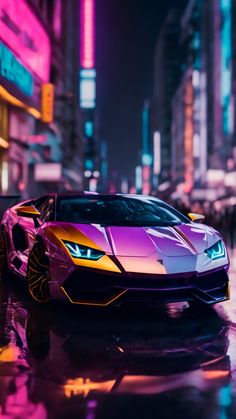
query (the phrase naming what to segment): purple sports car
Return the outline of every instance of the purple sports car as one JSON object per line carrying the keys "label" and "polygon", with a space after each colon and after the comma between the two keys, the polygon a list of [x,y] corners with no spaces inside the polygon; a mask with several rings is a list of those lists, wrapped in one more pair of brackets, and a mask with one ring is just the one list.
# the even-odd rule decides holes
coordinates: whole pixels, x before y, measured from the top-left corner
{"label": "purple sports car", "polygon": [[45,302],[55,298],[69,301],[74,304],[97,306],[119,305],[125,302],[136,301],[159,302],[190,301],[190,304],[198,302],[212,304],[229,299],[228,271],[229,261],[226,247],[219,233],[211,227],[198,223],[205,218],[201,215],[191,213],[186,217],[167,204],[158,199],[149,196],[131,195],[111,195],[87,193],[79,194],[51,194],[24,202],[10,208],[4,214],[1,225],[0,246],[0,266],[2,275],[9,269],[25,277],[30,295],[38,302]]}

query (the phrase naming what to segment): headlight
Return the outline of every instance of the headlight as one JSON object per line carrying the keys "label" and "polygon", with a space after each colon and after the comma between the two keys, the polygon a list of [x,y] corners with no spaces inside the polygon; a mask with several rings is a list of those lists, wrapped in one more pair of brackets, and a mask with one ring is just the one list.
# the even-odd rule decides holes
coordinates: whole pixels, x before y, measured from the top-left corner
{"label": "headlight", "polygon": [[209,248],[205,250],[205,252],[210,259],[213,260],[219,259],[224,257],[225,255],[225,247],[222,241],[220,239],[219,241]]}
{"label": "headlight", "polygon": [[72,242],[63,240],[63,242],[70,254],[73,258],[83,259],[94,260],[98,260],[103,256],[105,255],[105,252],[92,248],[88,247]]}

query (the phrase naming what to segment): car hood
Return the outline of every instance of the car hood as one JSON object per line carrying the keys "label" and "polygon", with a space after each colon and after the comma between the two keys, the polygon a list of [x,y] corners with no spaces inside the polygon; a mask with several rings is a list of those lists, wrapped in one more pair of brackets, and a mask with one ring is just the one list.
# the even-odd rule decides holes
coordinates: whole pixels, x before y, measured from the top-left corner
{"label": "car hood", "polygon": [[80,242],[80,235],[88,238],[90,243],[94,243],[95,246],[100,248],[108,254],[113,254],[117,256],[136,257],[146,257],[155,252],[168,256],[185,256],[202,253],[207,248],[214,244],[219,238],[217,232],[209,226],[191,223],[170,227],[153,227],[107,226],[105,227],[98,224],[81,224],[57,223],[57,226],[68,233],[73,232],[72,236],[72,240],[77,240]]}

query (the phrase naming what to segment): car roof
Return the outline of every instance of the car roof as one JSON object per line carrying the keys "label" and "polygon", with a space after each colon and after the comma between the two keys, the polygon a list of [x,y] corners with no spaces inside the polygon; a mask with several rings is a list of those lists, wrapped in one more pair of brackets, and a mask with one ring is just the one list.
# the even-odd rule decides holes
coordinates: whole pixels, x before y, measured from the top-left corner
{"label": "car roof", "polygon": [[55,195],[60,198],[73,196],[85,196],[92,197],[96,196],[101,197],[123,197],[132,198],[147,199],[151,199],[156,200],[160,202],[164,202],[163,201],[156,197],[150,196],[151,195],[132,194],[112,193],[101,193],[86,191],[71,191],[67,192],[62,192],[54,194],[48,194],[48,196],[53,195]]}

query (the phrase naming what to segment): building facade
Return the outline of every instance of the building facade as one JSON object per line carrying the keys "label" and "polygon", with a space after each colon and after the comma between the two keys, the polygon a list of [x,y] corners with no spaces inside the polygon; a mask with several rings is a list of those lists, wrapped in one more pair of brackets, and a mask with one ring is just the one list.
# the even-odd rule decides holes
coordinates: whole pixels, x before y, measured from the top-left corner
{"label": "building facade", "polygon": [[79,41],[78,32],[78,2],[74,1],[54,0],[14,0],[10,2],[6,0],[0,0],[0,194],[20,193],[23,197],[49,191],[82,187],[81,167],[82,149],[79,133],[79,126],[78,73],[79,61],[77,47]]}
{"label": "building facade", "polygon": [[44,83],[48,83],[50,79],[51,43],[48,34],[43,24],[37,17],[29,3],[22,0],[9,2],[5,0],[0,0],[0,120],[1,131],[0,152],[0,193],[6,193],[10,192],[17,193],[26,190],[28,178],[28,152],[30,136],[34,134],[37,121],[41,119],[41,87]]}
{"label": "building facade", "polygon": [[[202,0],[190,0],[181,20],[180,42],[185,52],[183,63],[184,70],[177,91],[172,100],[172,176],[173,196],[178,197],[186,196],[191,200],[199,199],[213,201],[231,193],[234,188],[235,180],[235,86],[234,78],[235,70],[235,45],[233,41],[235,36],[234,13],[236,5],[234,0],[210,0],[206,2]],[[186,108],[186,92],[187,88],[192,89],[192,108]],[[191,183],[186,181],[191,171],[192,175]],[[182,156],[179,152],[179,148],[184,151]],[[186,144],[191,142],[192,146],[188,148]],[[185,130],[188,124],[189,129]]]}
{"label": "building facade", "polygon": [[177,88],[181,73],[182,56],[184,52],[180,47],[179,32],[180,34],[180,22],[181,12],[177,9],[170,11],[162,27],[157,41],[154,60],[154,85],[152,102],[151,107],[151,135],[152,139],[155,132],[160,132],[160,152],[161,168],[158,181],[160,185],[167,182],[170,182],[171,174],[171,133],[172,111],[171,102],[174,94]]}

